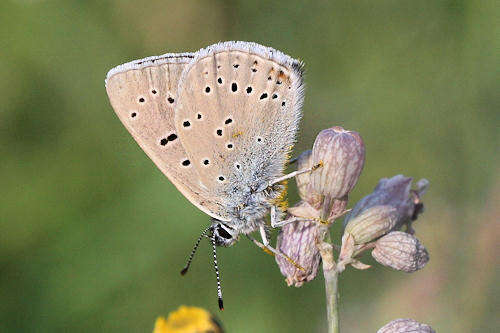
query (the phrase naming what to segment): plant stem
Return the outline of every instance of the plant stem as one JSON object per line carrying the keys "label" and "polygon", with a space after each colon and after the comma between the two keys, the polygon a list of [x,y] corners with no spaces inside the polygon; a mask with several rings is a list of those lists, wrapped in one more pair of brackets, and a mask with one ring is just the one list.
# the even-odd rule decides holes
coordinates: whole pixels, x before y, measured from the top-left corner
{"label": "plant stem", "polygon": [[322,257],[323,273],[325,281],[325,287],[327,311],[328,331],[330,333],[339,333],[340,330],[339,325],[338,302],[338,273],[337,266],[334,259],[333,252],[333,248],[328,230],[326,230],[324,240],[322,243],[318,244],[318,248]]}
{"label": "plant stem", "polygon": [[327,309],[328,331],[330,333],[338,333],[339,331],[338,301],[338,273],[336,269],[333,269],[328,271],[324,271],[325,286]]}

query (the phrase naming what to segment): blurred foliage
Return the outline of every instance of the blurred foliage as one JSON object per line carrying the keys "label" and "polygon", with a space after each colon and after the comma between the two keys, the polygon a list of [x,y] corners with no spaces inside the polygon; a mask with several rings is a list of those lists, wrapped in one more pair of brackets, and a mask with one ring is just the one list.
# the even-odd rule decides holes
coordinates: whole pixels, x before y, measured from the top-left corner
{"label": "blurred foliage", "polygon": [[[402,173],[416,178],[427,177],[431,182],[424,213],[416,225],[417,234],[432,256],[427,268],[410,276],[378,266],[363,272],[349,270],[341,276],[342,326],[351,332],[374,331],[392,319],[410,317],[430,324],[439,332],[491,332],[500,327],[498,316],[499,303],[498,262],[494,249],[500,236],[498,227],[500,190],[498,150],[499,142],[499,7],[496,1],[263,1],[4,0],[0,2],[0,139],[2,200],[0,204],[0,332],[136,332],[152,331],[155,318],[184,304],[201,306],[217,314],[216,288],[208,244],[203,244],[190,273],[184,278],[178,275],[196,237],[209,220],[174,188],[133,141],[111,109],[104,90],[104,77],[109,68],[132,59],[168,52],[193,51],[221,40],[248,40],[268,45],[305,60],[307,91],[297,153],[312,146],[315,135],[326,126],[338,125],[360,132],[367,146],[367,162],[349,206],[371,191],[380,178]],[[325,313],[323,283],[321,277],[301,288],[287,288],[273,259],[243,240],[233,248],[219,250],[226,309],[219,317],[229,332],[300,332],[325,331]]]}

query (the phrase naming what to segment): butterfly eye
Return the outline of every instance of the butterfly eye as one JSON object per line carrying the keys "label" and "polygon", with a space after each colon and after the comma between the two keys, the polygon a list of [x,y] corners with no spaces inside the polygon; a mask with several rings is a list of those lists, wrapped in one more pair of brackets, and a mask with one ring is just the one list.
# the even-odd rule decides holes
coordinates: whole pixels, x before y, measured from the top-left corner
{"label": "butterfly eye", "polygon": [[202,163],[206,166],[209,165],[210,161],[208,159],[204,159]]}
{"label": "butterfly eye", "polygon": [[190,165],[191,164],[190,160],[186,159],[187,160],[183,160],[181,164],[184,166],[186,166],[186,167]]}
{"label": "butterfly eye", "polygon": [[262,143],[262,138],[261,137],[257,137],[256,141],[260,143],[261,141]]}
{"label": "butterfly eye", "polygon": [[174,103],[175,100],[173,99],[175,98],[169,97],[168,96],[167,100],[170,104]]}
{"label": "butterfly eye", "polygon": [[138,115],[137,114],[136,112],[132,112],[131,115],[132,118],[134,118]]}
{"label": "butterfly eye", "polygon": [[211,89],[208,85],[205,89],[205,92],[208,93],[212,90]]}
{"label": "butterfly eye", "polygon": [[157,94],[157,92],[154,88],[151,92],[153,94]]}
{"label": "butterfly eye", "polygon": [[223,133],[222,129],[217,129],[216,132],[217,136],[222,136],[223,134]]}
{"label": "butterfly eye", "polygon": [[218,83],[221,84],[223,83],[223,81],[221,77],[220,76],[217,80]]}
{"label": "butterfly eye", "polygon": [[222,182],[225,180],[225,177],[223,176],[219,176],[218,179],[221,183]]}
{"label": "butterfly eye", "polygon": [[236,92],[238,88],[237,85],[237,83],[233,82],[231,86],[231,88],[232,92]]}
{"label": "butterfly eye", "polygon": [[279,96],[277,94],[273,94],[272,97],[272,99],[275,99]]}
{"label": "butterfly eye", "polygon": [[232,239],[232,237],[224,228],[220,227],[218,228],[217,229],[218,235],[222,237],[223,238],[228,239]]}
{"label": "butterfly eye", "polygon": [[141,97],[138,99],[139,103],[144,103],[145,102],[145,98]]}

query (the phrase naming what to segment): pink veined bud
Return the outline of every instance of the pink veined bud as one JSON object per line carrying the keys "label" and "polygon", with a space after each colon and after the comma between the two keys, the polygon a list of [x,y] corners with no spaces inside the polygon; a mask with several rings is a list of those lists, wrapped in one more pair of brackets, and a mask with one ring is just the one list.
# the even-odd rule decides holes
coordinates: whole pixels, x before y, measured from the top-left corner
{"label": "pink veined bud", "polygon": [[398,231],[392,231],[375,242],[375,247],[372,254],[376,261],[385,266],[393,268],[393,269],[410,273],[414,272],[424,267],[429,260],[429,254],[425,248],[416,237],[407,233]]}
{"label": "pink veined bud", "polygon": [[412,178],[406,177],[402,175],[397,175],[391,178],[384,178],[379,181],[373,192],[359,201],[347,215],[344,221],[344,225],[361,213],[373,206],[386,205],[393,207],[397,210],[396,219],[395,230],[401,228],[402,225],[416,219],[418,215],[423,209],[423,205],[420,197],[424,192],[428,185],[428,181],[424,179],[419,181],[417,185],[417,190],[411,191]]}
{"label": "pink veined bud", "polygon": [[[305,201],[314,206],[318,206],[320,202],[320,195],[312,191],[310,186],[311,180],[311,172],[307,172],[296,176],[295,179],[298,189],[298,193],[301,199]],[[307,150],[300,154],[297,161],[297,170],[304,170],[312,167],[312,150]]]}
{"label": "pink veined bud", "polygon": [[387,233],[395,226],[397,214],[396,209],[387,205],[381,205],[368,208],[355,217],[350,219],[344,230],[344,235],[349,234],[353,237],[356,245],[367,243]]}
{"label": "pink veined bud", "polygon": [[[286,281],[289,286],[293,285],[299,288],[305,282],[313,280],[317,273],[320,260],[320,254],[316,244],[316,240],[319,234],[320,226],[317,222],[298,221],[283,226],[277,238],[277,249],[288,256],[304,269],[304,271],[298,268],[281,256],[276,256],[276,261],[282,274],[286,277]],[[319,212],[306,202],[301,202],[289,210],[299,217],[310,218],[318,218]]]}
{"label": "pink veined bud", "polygon": [[311,173],[311,187],[314,192],[324,196],[330,196],[331,198],[338,199],[347,195],[352,189],[356,183],[364,166],[365,154],[365,147],[360,135],[356,132],[344,130],[342,127],[338,126],[323,130],[316,137],[312,152],[312,165],[320,165],[320,167]]}
{"label": "pink veined bud", "polygon": [[412,319],[397,319],[390,322],[378,330],[377,333],[435,333],[435,331],[428,325],[420,323]]}
{"label": "pink veined bud", "polygon": [[[325,209],[325,216],[331,221],[344,214],[348,199],[347,196],[340,199],[329,198],[329,202],[323,207],[322,196],[311,189],[311,173],[307,172],[297,175],[295,178],[300,198],[304,201],[308,203],[313,207],[321,211]],[[311,168],[313,166],[312,159],[312,150],[307,150],[299,155],[297,163],[297,170],[303,170]]]}
{"label": "pink veined bud", "polygon": [[345,213],[348,201],[348,197],[346,195],[346,197],[339,199],[334,199],[331,205],[330,206],[330,211],[328,215],[329,220],[331,221],[339,217],[344,215]]}

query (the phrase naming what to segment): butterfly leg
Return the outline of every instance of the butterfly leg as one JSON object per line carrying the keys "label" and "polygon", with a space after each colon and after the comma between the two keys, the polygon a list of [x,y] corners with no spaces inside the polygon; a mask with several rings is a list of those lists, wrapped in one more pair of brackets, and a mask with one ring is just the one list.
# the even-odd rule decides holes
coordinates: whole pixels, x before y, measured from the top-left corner
{"label": "butterfly leg", "polygon": [[274,224],[275,225],[271,224],[273,228],[277,228],[282,227],[288,224],[296,222],[316,222],[315,220],[311,219],[304,218],[298,217],[290,217],[288,219],[274,223]]}
{"label": "butterfly leg", "polygon": [[260,231],[263,243],[260,242],[252,237],[248,235],[246,235],[251,241],[265,252],[272,255],[276,256],[280,256],[289,262],[293,265],[298,269],[305,271],[303,267],[298,264],[292,259],[285,254],[280,251],[275,249],[269,245],[269,242],[266,235],[266,232],[263,226],[260,226]]}
{"label": "butterfly leg", "polygon": [[271,227],[274,228],[278,228],[288,224],[291,223],[301,221],[299,222],[315,221],[310,219],[299,217],[291,217],[285,220],[281,220],[277,211],[277,207],[272,205],[270,214],[271,218]]}
{"label": "butterfly leg", "polygon": [[273,181],[270,182],[268,186],[270,186],[278,183],[283,181],[294,177],[301,174],[311,172],[322,166],[322,165],[320,162],[319,164],[312,166],[312,167],[301,170],[299,170],[295,171],[283,176],[273,180]]}
{"label": "butterfly leg", "polygon": [[262,224],[259,228],[260,233],[262,241],[265,247],[269,247],[269,243],[270,244],[268,240],[266,231],[264,226]]}
{"label": "butterfly leg", "polygon": [[271,227],[273,228],[277,228],[279,223],[281,222],[281,219],[277,211],[277,207],[273,205],[272,207],[271,205],[271,210],[270,214],[271,220]]}

